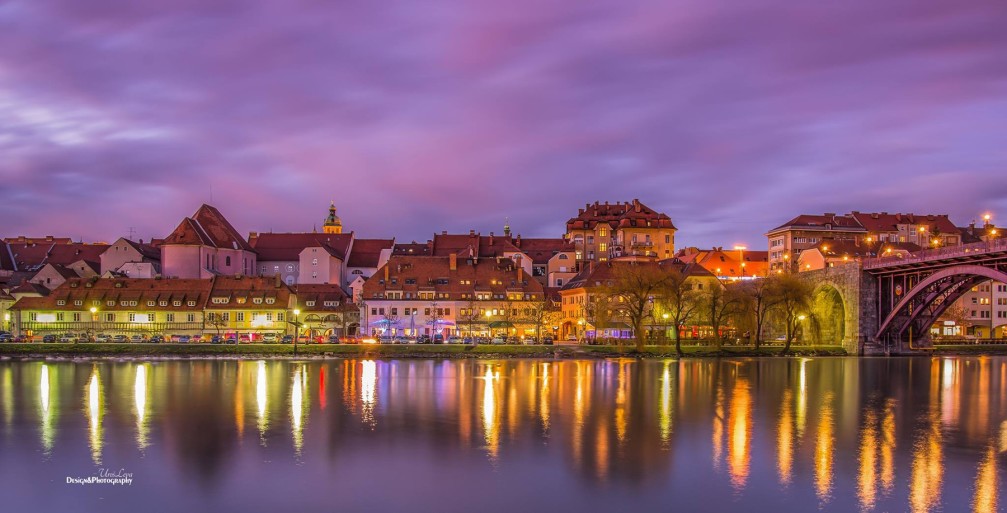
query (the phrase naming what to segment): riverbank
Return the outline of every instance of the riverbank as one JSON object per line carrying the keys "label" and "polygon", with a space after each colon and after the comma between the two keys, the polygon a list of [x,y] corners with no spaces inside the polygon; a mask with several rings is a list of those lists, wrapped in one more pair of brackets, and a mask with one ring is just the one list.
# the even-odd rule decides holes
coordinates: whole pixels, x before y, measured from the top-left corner
{"label": "riverbank", "polygon": [[[628,346],[535,345],[367,345],[310,344],[297,346],[297,357],[316,357],[415,358],[592,358],[625,357],[662,358],[676,356],[674,346],[646,346],[641,353]],[[285,344],[250,344],[226,345],[192,344],[0,344],[0,357],[9,358],[72,357],[256,357],[294,357],[294,346]],[[708,346],[682,346],[686,356],[703,357],[780,356],[781,347],[762,348],[758,351],[745,347],[726,347],[719,351]],[[801,346],[792,348],[788,356],[846,356],[847,352],[838,346]]]}

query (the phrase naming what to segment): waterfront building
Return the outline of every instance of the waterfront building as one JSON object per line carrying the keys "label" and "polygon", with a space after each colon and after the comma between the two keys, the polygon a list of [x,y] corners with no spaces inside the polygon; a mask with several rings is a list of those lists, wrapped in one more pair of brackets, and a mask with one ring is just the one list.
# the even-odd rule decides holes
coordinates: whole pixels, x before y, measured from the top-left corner
{"label": "waterfront building", "polygon": [[921,250],[919,246],[914,243],[891,242],[881,243],[875,242],[867,243],[866,239],[862,241],[856,240],[830,240],[822,241],[809,248],[802,251],[796,262],[798,271],[802,272],[818,270],[848,263],[857,262],[864,258],[874,257],[893,258],[905,258],[910,253]]}
{"label": "waterfront building", "polygon": [[360,310],[351,302],[349,297],[339,284],[299,284],[293,287],[297,299],[293,309],[300,310],[298,321],[304,324],[300,334],[313,340],[321,336],[321,340],[327,342],[330,336],[353,336],[359,332],[360,318]]}
{"label": "waterfront building", "polygon": [[47,334],[71,334],[146,335],[154,334],[175,335],[199,335],[203,329],[203,308],[212,286],[211,280],[188,279],[174,279],[170,280],[122,278],[109,279],[93,278],[89,279],[71,278],[46,295],[22,295],[11,308],[15,332],[29,336],[39,336]]}
{"label": "waterfront building", "polygon": [[545,313],[549,306],[543,287],[518,263],[508,258],[479,259],[476,252],[452,253],[447,256],[394,256],[364,283],[361,291],[360,316],[370,333],[385,335],[474,335],[536,336],[546,330]]}
{"label": "waterfront building", "polygon": [[[696,262],[686,263],[678,259],[666,259],[657,261],[620,259],[597,263],[590,263],[568,283],[560,289],[562,318],[558,334],[565,339],[584,341],[597,338],[633,338],[633,328],[628,318],[620,314],[618,308],[610,305],[615,299],[607,293],[606,288],[611,286],[618,277],[620,270],[628,266],[651,266],[658,270],[669,272],[673,270],[681,273],[685,278],[685,283],[699,294],[705,293],[716,287],[724,286],[719,278]],[[673,326],[668,326],[661,312],[660,298],[653,298],[648,330],[654,333],[663,333],[670,338]],[[682,338],[698,338],[710,336],[709,329],[697,315],[696,320],[678,328]]]}
{"label": "waterfront building", "polygon": [[578,210],[578,216],[567,220],[565,238],[574,244],[575,256],[578,261],[589,261],[600,262],[623,256],[641,256],[659,259],[671,258],[674,254],[674,246],[676,229],[668,215],[656,211],[635,199],[631,202],[609,204],[596,202]]}
{"label": "waterfront building", "polygon": [[264,335],[270,334],[278,337],[291,331],[288,321],[296,303],[296,298],[289,286],[281,282],[279,277],[270,278],[243,276],[218,276],[213,279],[208,301],[205,303],[206,333],[238,338],[243,341],[261,342]]}
{"label": "waterfront building", "polygon": [[257,257],[255,251],[216,208],[203,204],[192,217],[185,217],[161,245],[162,275],[171,278],[210,278],[216,275],[253,275],[256,268]]}
{"label": "waterfront building", "polygon": [[834,213],[826,213],[822,215],[800,215],[767,232],[770,271],[793,271],[797,269],[797,262],[802,252],[815,246],[823,241],[835,242],[854,241],[864,238],[866,231],[852,215],[838,215]]}

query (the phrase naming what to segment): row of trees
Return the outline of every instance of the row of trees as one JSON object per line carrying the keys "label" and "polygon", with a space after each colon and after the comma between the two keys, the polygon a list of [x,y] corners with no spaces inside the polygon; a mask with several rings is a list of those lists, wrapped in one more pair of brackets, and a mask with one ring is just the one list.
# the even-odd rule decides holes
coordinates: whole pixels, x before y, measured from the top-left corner
{"label": "row of trees", "polygon": [[625,265],[614,271],[612,280],[603,286],[592,291],[585,310],[591,323],[596,326],[606,326],[616,319],[623,319],[632,327],[637,348],[642,349],[646,341],[645,327],[658,321],[658,316],[667,324],[673,326],[672,333],[677,353],[682,355],[680,327],[690,324],[709,325],[714,335],[718,349],[723,341],[724,328],[730,326],[747,332],[758,350],[770,322],[781,327],[785,335],[784,353],[788,351],[797,333],[802,318],[811,316],[813,286],[795,275],[773,275],[765,278],[722,284],[716,280],[686,276],[679,269],[645,265]]}

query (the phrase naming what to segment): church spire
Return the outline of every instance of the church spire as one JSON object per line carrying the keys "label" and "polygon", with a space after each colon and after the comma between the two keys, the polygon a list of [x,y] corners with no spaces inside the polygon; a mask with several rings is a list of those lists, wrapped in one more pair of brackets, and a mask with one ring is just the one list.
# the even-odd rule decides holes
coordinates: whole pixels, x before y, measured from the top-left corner
{"label": "church spire", "polygon": [[333,200],[330,204],[329,213],[323,225],[323,232],[329,234],[338,234],[342,233],[342,224],[340,219],[336,214],[336,208]]}
{"label": "church spire", "polygon": [[509,237],[511,233],[511,228],[509,224],[509,217],[505,218],[504,232],[504,236],[505,236]]}

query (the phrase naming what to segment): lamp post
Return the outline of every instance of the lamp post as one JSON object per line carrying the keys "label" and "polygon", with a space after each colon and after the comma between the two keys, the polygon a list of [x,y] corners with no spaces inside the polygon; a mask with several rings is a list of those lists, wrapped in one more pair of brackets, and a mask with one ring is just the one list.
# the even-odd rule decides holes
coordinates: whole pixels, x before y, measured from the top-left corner
{"label": "lamp post", "polygon": [[6,331],[10,332],[10,322],[11,318],[9,312],[5,312],[4,315],[4,326]]}
{"label": "lamp post", "polygon": [[[670,315],[666,312],[662,314],[663,323],[664,337],[667,341],[667,321]],[[676,328],[677,330],[677,325]]]}
{"label": "lamp post", "polygon": [[293,353],[296,357],[298,349],[299,327],[298,317],[300,313],[300,310],[295,308],[293,311],[294,319],[293,325],[294,327],[294,349]]}
{"label": "lamp post", "polygon": [[734,248],[735,250],[739,251],[740,270],[741,278],[744,278],[745,269],[745,265],[743,253],[747,248],[747,246],[741,245],[735,245]]}

